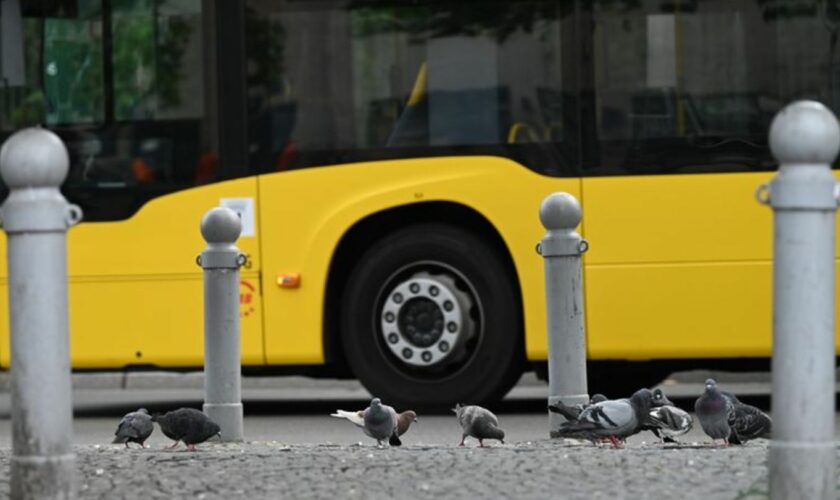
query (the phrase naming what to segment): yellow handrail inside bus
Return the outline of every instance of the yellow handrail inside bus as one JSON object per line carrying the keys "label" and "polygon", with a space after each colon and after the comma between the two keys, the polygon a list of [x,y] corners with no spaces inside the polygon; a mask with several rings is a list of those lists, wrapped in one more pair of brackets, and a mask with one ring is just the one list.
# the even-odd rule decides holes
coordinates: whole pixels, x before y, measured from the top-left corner
{"label": "yellow handrail inside bus", "polygon": [[407,104],[409,106],[416,105],[425,97],[427,81],[427,65],[424,61],[420,66],[410,95]]}
{"label": "yellow handrail inside bus", "polygon": [[522,122],[515,122],[509,129],[507,137],[507,143],[511,144],[517,142],[517,138],[521,130],[524,131],[529,142],[540,142],[539,136],[530,125]]}

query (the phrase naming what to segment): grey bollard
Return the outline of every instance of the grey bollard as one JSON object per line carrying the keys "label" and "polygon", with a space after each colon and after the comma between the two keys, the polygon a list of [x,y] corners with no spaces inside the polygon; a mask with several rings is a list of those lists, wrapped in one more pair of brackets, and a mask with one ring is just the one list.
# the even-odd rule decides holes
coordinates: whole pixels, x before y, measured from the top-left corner
{"label": "grey bollard", "polygon": [[0,208],[3,228],[7,234],[8,283],[11,343],[11,387],[13,454],[10,467],[11,497],[17,499],[63,499],[76,497],[75,458],[72,449],[72,407],[68,328],[67,252],[66,230],[81,220],[81,209],[67,202],[58,189],[68,174],[69,156],[59,136],[44,129],[30,128],[19,131],[7,139],[0,149],[0,174],[11,191]]}
{"label": "grey bollard", "polygon": [[239,319],[240,301],[240,267],[245,261],[245,255],[234,245],[241,232],[241,221],[237,213],[228,208],[217,207],[208,211],[203,217],[201,223],[201,232],[208,245],[197,259],[204,271],[204,307],[205,341],[204,376],[205,398],[203,411],[221,427],[221,437],[223,441],[234,442],[243,440],[243,409],[241,397],[240,323]]}
{"label": "grey bollard", "polygon": [[[548,337],[548,352],[549,405],[561,401],[567,405],[585,404],[589,402],[587,386],[581,254],[587,250],[588,244],[575,230],[581,219],[581,208],[577,199],[568,193],[558,192],[550,195],[543,200],[540,209],[540,219],[547,232],[537,247],[539,253],[544,257]],[[565,420],[560,414],[549,413],[550,437],[556,437],[556,431]]]}
{"label": "grey bollard", "polygon": [[770,149],[781,167],[769,185],[760,186],[757,195],[759,200],[770,205],[774,213],[772,407],[774,420],[769,455],[770,495],[772,499],[830,499],[836,497],[834,424],[835,382],[835,227],[838,186],[829,167],[840,149],[840,126],[831,111],[817,101],[798,101],[784,108],[774,117],[769,134]]}

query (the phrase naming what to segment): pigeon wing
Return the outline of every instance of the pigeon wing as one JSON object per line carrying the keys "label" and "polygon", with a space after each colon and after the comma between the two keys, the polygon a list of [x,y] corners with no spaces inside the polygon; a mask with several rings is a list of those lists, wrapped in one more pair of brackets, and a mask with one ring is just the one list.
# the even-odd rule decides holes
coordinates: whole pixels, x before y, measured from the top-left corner
{"label": "pigeon wing", "polygon": [[605,401],[592,405],[583,410],[577,420],[567,422],[561,425],[559,432],[563,435],[572,436],[577,435],[603,437],[614,436],[623,437],[632,433],[635,429],[637,422],[634,409],[630,402],[625,399]]}
{"label": "pigeon wing", "polygon": [[737,404],[729,414],[728,421],[734,435],[731,441],[735,444],[741,444],[749,440],[769,435],[772,427],[772,422],[769,416],[754,406],[743,404]]}
{"label": "pigeon wing", "polygon": [[651,409],[648,415],[646,425],[650,425],[649,430],[652,430],[659,437],[657,431],[661,431],[663,435],[672,437],[681,435],[687,433],[692,427],[693,421],[690,415],[686,412],[676,407],[667,405]]}
{"label": "pigeon wing", "polygon": [[333,412],[330,416],[338,418],[342,418],[347,420],[359,427],[364,428],[364,411],[358,411],[354,412],[342,410],[338,409],[334,414]]}

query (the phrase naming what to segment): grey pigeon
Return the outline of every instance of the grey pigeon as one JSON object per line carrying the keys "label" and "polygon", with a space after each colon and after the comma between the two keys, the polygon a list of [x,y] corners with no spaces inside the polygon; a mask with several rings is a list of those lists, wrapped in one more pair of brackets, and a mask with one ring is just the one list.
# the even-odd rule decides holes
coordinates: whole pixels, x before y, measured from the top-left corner
{"label": "grey pigeon", "polygon": [[[401,436],[407,432],[411,425],[413,423],[418,421],[416,413],[412,410],[408,410],[397,414],[397,435]],[[330,415],[337,418],[344,418],[360,428],[364,429],[364,414],[365,410],[355,411],[346,411],[340,409]]]}
{"label": "grey pigeon", "polygon": [[214,436],[221,436],[219,425],[202,412],[192,408],[182,408],[160,415],[153,415],[152,420],[158,423],[162,431],[166,436],[176,442],[168,448],[174,448],[180,441],[184,442],[191,451],[195,451],[195,445],[203,442]]}
{"label": "grey pigeon", "polygon": [[607,400],[608,398],[602,394],[597,393],[591,397],[588,404],[580,404],[572,406],[565,405],[562,401],[558,401],[554,404],[548,406],[549,411],[563,415],[568,420],[576,420],[583,409],[593,404]]}
{"label": "grey pigeon", "polygon": [[772,421],[770,417],[759,409],[753,406],[741,402],[735,395],[730,392],[721,390],[721,394],[728,399],[732,406],[732,410],[729,415],[728,422],[732,432],[727,440],[729,444],[743,444],[750,440],[765,437],[769,437],[772,427]]}
{"label": "grey pigeon", "polygon": [[729,421],[730,415],[734,407],[732,401],[721,393],[717,386],[716,381],[710,378],[705,381],[705,392],[695,401],[695,412],[702,428],[706,434],[710,436],[713,440],[722,439],[727,445],[732,431]]}
{"label": "grey pigeon", "polygon": [[566,422],[558,428],[558,435],[565,437],[582,438],[588,439],[594,442],[604,438],[609,439],[615,448],[619,448],[619,441],[641,431],[648,417],[648,413],[653,404],[653,392],[645,388],[637,391],[629,398],[603,401],[589,406],[581,412],[577,420]]}
{"label": "grey pigeon", "polygon": [[464,446],[466,437],[469,436],[478,439],[480,447],[484,447],[483,442],[484,439],[497,439],[504,445],[505,432],[499,428],[498,418],[490,411],[482,407],[475,405],[465,405],[457,404],[453,410],[462,429],[462,438],[459,446]]}
{"label": "grey pigeon", "polygon": [[693,422],[692,418],[688,413],[677,407],[672,405],[664,405],[653,408],[649,411],[647,421],[645,427],[650,430],[659,438],[664,442],[676,442],[675,437],[685,434],[692,428]]}
{"label": "grey pigeon", "polygon": [[143,448],[146,439],[152,434],[154,427],[151,416],[145,408],[141,408],[136,411],[126,414],[121,420],[115,433],[115,437],[112,444],[124,444],[128,448],[128,443],[133,442],[138,444]]}
{"label": "grey pigeon", "polygon": [[400,446],[401,442],[399,438],[398,429],[399,418],[396,411],[390,406],[382,404],[380,398],[373,398],[370,403],[369,407],[362,411],[363,430],[365,434],[377,440],[378,446],[382,446],[382,441],[387,440],[391,446]]}

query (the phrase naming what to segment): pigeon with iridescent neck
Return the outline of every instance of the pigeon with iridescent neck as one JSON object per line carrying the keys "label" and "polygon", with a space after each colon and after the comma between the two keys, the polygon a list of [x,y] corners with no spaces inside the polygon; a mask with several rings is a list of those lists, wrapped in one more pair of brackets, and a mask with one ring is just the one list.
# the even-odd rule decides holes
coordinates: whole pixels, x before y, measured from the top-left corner
{"label": "pigeon with iridescent neck", "polygon": [[715,380],[710,378],[706,380],[704,393],[695,401],[695,412],[702,428],[704,432],[714,440],[723,440],[725,446],[729,443],[729,439],[732,432],[729,419],[734,407],[732,400],[724,395],[718,388]]}
{"label": "pigeon with iridescent neck", "polygon": [[[368,436],[377,440],[377,445],[382,448],[382,442],[386,441],[393,446],[399,446],[402,444],[399,438],[399,417],[396,411],[390,406],[382,404],[380,398],[373,398],[370,403],[370,406],[361,412],[361,420],[363,432]],[[344,418],[347,416],[336,415],[332,415]],[[348,418],[352,422],[357,422]]]}

